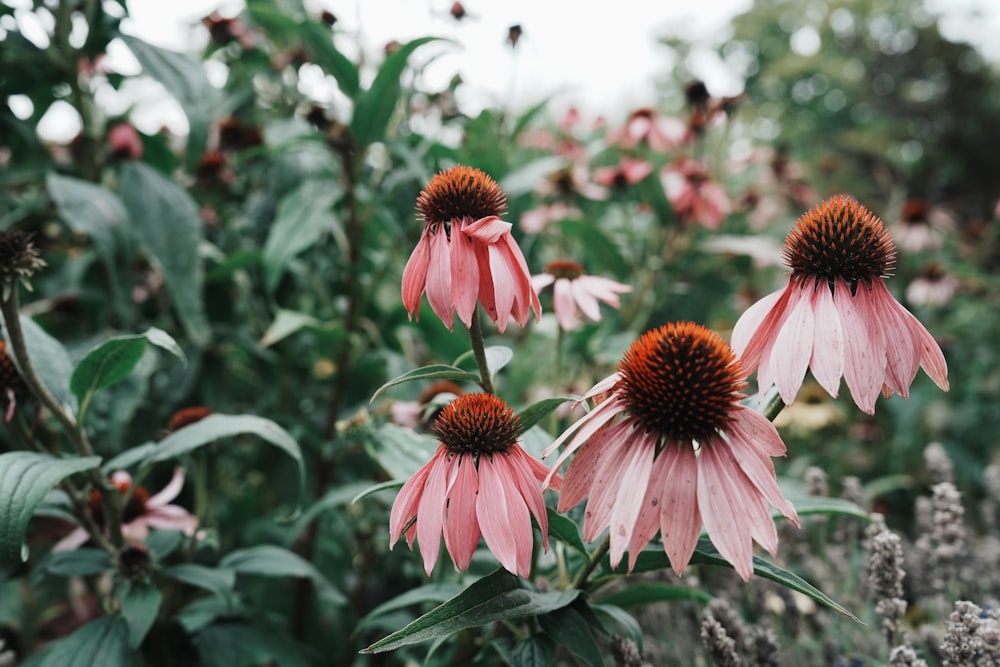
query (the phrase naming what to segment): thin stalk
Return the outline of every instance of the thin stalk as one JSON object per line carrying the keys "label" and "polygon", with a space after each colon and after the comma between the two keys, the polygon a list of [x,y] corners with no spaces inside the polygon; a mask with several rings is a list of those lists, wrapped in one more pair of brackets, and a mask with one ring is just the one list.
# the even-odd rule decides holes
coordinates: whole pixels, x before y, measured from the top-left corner
{"label": "thin stalk", "polygon": [[[561,392],[561,380],[563,360],[563,350],[565,343],[565,332],[561,326],[557,325],[557,332],[555,353],[555,357],[553,366],[552,391],[552,396],[559,396]],[[550,425],[549,432],[554,437],[558,434],[559,419],[558,410],[553,410],[550,417]]]}
{"label": "thin stalk", "polygon": [[480,382],[481,387],[489,394],[496,394],[495,386],[491,377],[485,352],[484,340],[479,309],[477,307],[474,311],[470,328],[470,337],[475,360],[479,369],[481,379]]}
{"label": "thin stalk", "polygon": [[608,552],[610,547],[610,536],[606,536],[596,549],[591,553],[589,558],[577,574],[572,584],[572,588],[578,589],[582,590],[586,585],[590,575],[604,557]]}

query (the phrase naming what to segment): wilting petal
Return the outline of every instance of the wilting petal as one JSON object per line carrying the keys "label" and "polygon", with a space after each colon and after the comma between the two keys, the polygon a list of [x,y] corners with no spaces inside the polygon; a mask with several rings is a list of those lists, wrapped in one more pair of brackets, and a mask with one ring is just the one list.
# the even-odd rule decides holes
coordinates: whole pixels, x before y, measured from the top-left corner
{"label": "wilting petal", "polygon": [[451,286],[453,303],[460,319],[467,327],[471,327],[472,316],[475,311],[479,289],[479,273],[475,250],[471,239],[460,229],[458,224],[453,224],[450,247],[451,253]]}
{"label": "wilting petal", "polygon": [[779,331],[773,346],[780,353],[771,357],[771,366],[775,382],[786,405],[792,403],[802,384],[812,353],[815,325],[809,289],[793,288],[794,292],[789,305],[791,312]]}
{"label": "wilting petal", "polygon": [[911,328],[919,339],[921,346],[921,364],[925,371],[938,387],[945,391],[949,391],[949,382],[947,376],[947,365],[940,348],[932,336],[912,314],[905,312],[909,316]]}
{"label": "wilting petal", "polygon": [[[650,541],[660,528],[662,497],[665,488],[670,482],[667,476],[669,467],[669,458],[660,454],[653,461],[647,486],[640,510],[634,525],[628,547],[629,555],[629,563],[628,568],[630,572],[634,567],[639,554]],[[698,540],[696,531],[695,540]]]}
{"label": "wilting petal", "polygon": [[529,573],[533,539],[528,509],[512,481],[505,478],[488,456],[482,456],[479,463],[480,492],[476,503],[477,515],[484,540],[503,567],[513,573],[527,578]]}
{"label": "wilting petal", "polygon": [[790,283],[786,283],[783,288],[764,297],[749,307],[736,322],[731,337],[731,347],[740,359],[746,372],[750,373],[758,366],[765,341],[772,340],[777,330],[776,325],[780,319],[784,306],[790,295]]}
{"label": "wilting petal", "polygon": [[[624,447],[616,446],[613,455],[602,456],[590,487],[589,499],[585,509],[583,536],[586,541],[593,541],[610,523],[612,514],[619,499],[619,494],[623,486],[623,478],[629,467],[630,458],[624,454]],[[621,422],[610,427],[605,435],[607,443],[620,442],[623,436],[631,432],[631,425],[626,422]],[[631,446],[637,446],[637,439],[632,439]],[[635,504],[641,502],[641,494]],[[611,538],[614,543],[616,538],[612,534]]]}
{"label": "wilting petal", "polygon": [[914,336],[908,320],[905,316],[908,312],[889,294],[882,279],[874,280],[871,293],[873,306],[883,319],[883,329],[887,336],[885,374],[884,381],[888,388],[908,399],[909,389],[920,365],[921,347],[918,337]]}
{"label": "wilting petal", "polygon": [[496,312],[496,321],[499,331],[503,333],[513,306],[515,297],[515,285],[506,267],[506,263],[501,250],[495,246],[489,246],[487,250],[488,254],[490,274],[492,281]]}
{"label": "wilting petal", "polygon": [[491,245],[496,244],[505,234],[509,234],[512,227],[512,224],[502,221],[498,216],[489,216],[467,224],[464,229],[467,234],[480,243]]}
{"label": "wilting petal", "polygon": [[832,293],[827,284],[823,283],[818,285],[813,296],[813,307],[815,318],[814,337],[810,367],[817,382],[833,397],[837,397],[844,366],[844,346],[842,329]]}
{"label": "wilting petal", "polygon": [[554,475],[569,456],[587,440],[625,408],[623,401],[613,399],[604,402],[578,421],[551,444],[543,453],[543,459],[569,438],[569,444],[554,463],[548,477],[542,487],[547,488],[550,478]]}
{"label": "wilting petal", "polygon": [[415,316],[419,322],[420,300],[425,288],[426,281],[430,258],[429,225],[422,232],[418,243],[408,260],[403,272],[402,281],[402,299],[410,320]]}
{"label": "wilting petal", "polygon": [[619,294],[631,292],[632,287],[612,280],[599,277],[583,275],[574,281],[584,290],[589,294],[598,299],[615,308],[620,308],[620,303]]}
{"label": "wilting petal", "polygon": [[491,321],[496,321],[498,313],[495,302],[493,282],[491,271],[488,246],[480,244],[475,245],[479,279],[479,300]]}
{"label": "wilting petal", "polygon": [[417,515],[417,509],[431,470],[440,456],[444,456],[447,451],[440,445],[431,460],[406,481],[395,498],[390,514],[390,550],[402,535],[405,526]]}
{"label": "wilting petal", "polygon": [[656,448],[656,442],[649,438],[640,438],[628,444],[620,454],[623,460],[621,475],[617,483],[618,491],[609,522],[610,548],[610,563],[613,568],[617,567],[632,538],[632,533],[641,510],[647,487],[650,482],[650,476]]}
{"label": "wilting petal", "polygon": [[[756,487],[757,493],[762,496],[797,526],[799,522],[794,507],[784,496],[777,483],[775,470],[771,458],[747,439],[741,427],[742,421],[748,417],[742,414],[740,419],[734,421],[725,436],[729,443],[722,440],[717,441],[710,446],[729,446],[730,453],[750,482]],[[756,414],[748,410],[749,414]]]}
{"label": "wilting petal", "polygon": [[180,506],[168,505],[140,517],[137,521],[143,521],[150,527],[165,530],[178,530],[188,536],[194,535],[199,524],[198,518]]}
{"label": "wilting petal", "polygon": [[539,482],[532,469],[533,458],[516,443],[509,451],[506,456],[497,457],[493,460],[497,466],[507,466],[506,475],[515,482],[518,491],[525,503],[530,513],[535,519],[539,526],[543,541],[544,548],[548,549],[548,529],[547,512]]}
{"label": "wilting petal", "polygon": [[868,414],[873,414],[875,402],[882,387],[885,367],[885,342],[874,313],[869,305],[868,289],[859,284],[856,296],[852,297],[850,289],[844,281],[838,279],[835,284],[834,298],[843,328],[845,351],[844,378],[858,407]]}
{"label": "wilting petal", "polygon": [[452,462],[454,478],[447,492],[448,499],[447,516],[444,527],[445,545],[457,569],[462,572],[467,569],[480,538],[480,530],[476,515],[476,502],[479,486],[475,462],[473,456],[455,456]]}
{"label": "wilting petal", "polygon": [[[511,235],[507,235],[501,241],[507,248],[510,257],[516,266],[515,276],[520,288],[519,294],[527,298],[523,300],[526,311],[529,306],[535,313],[537,322],[541,317],[541,308],[537,293],[530,284],[530,272],[523,254],[519,246]],[[525,323],[527,318],[525,312]]]}
{"label": "wilting petal", "polygon": [[447,453],[432,459],[433,464],[418,505],[416,529],[426,575],[430,574],[436,562],[440,548],[447,496]]}
{"label": "wilting petal", "polygon": [[176,466],[171,479],[165,487],[159,492],[148,499],[145,504],[147,509],[154,509],[166,506],[179,495],[184,485],[185,473],[182,467]]}
{"label": "wilting petal", "polygon": [[725,447],[702,447],[698,463],[698,502],[704,524],[711,540],[722,556],[732,564],[739,575],[746,581],[753,574],[752,555],[752,524],[756,517],[747,504],[755,495],[746,493],[747,482]]}
{"label": "wilting petal", "polygon": [[434,311],[450,331],[453,327],[450,255],[449,243],[443,225],[438,225],[437,231],[432,232],[430,242],[430,263],[428,269],[426,290],[429,303]]}
{"label": "wilting petal", "polygon": [[662,486],[660,521],[661,539],[673,569],[679,576],[688,565],[700,535],[702,522],[698,492],[699,480],[697,456],[691,444],[670,442],[661,451],[658,458],[663,459],[662,470],[658,475],[656,483]]}
{"label": "wilting petal", "polygon": [[573,296],[573,292],[571,284],[569,280],[565,278],[556,279],[553,294],[553,306],[557,320],[564,331],[570,331],[576,328],[579,321],[576,312],[576,307]]}

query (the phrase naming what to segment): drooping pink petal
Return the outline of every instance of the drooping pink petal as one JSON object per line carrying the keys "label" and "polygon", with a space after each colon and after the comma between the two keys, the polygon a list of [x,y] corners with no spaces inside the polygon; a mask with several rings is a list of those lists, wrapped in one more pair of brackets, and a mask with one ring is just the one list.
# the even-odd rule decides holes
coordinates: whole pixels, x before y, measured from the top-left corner
{"label": "drooping pink petal", "polygon": [[600,465],[603,455],[610,450],[605,439],[599,439],[595,437],[587,441],[577,452],[570,464],[564,477],[564,481],[557,507],[557,511],[564,512],[575,506],[588,496],[597,469]]}
{"label": "drooping pink petal", "polygon": [[553,293],[553,307],[558,322],[561,328],[565,331],[570,331],[577,327],[579,320],[576,314],[576,305],[573,296],[573,290],[570,281],[565,278],[561,278],[555,281]]}
{"label": "drooping pink petal", "polygon": [[[549,478],[550,468],[537,459],[525,453],[524,459],[527,463],[531,472],[539,483],[542,484]],[[562,490],[563,480],[562,476],[557,474],[552,477],[546,486],[540,486],[540,492],[546,488],[550,488],[556,491]]]}
{"label": "drooping pink petal", "polygon": [[165,530],[178,530],[189,536],[194,535],[199,524],[198,518],[180,506],[168,505],[157,509],[137,519],[143,521],[150,527]]}
{"label": "drooping pink petal", "polygon": [[589,318],[594,321],[600,321],[601,317],[600,308],[597,299],[584,287],[579,278],[571,282],[572,292],[574,298],[581,311]]}
{"label": "drooping pink petal", "polygon": [[845,346],[844,378],[858,407],[868,414],[873,414],[875,403],[883,384],[885,361],[885,340],[881,333],[876,314],[871,307],[868,288],[858,285],[856,296],[852,297],[849,286],[843,280],[837,279],[834,289],[834,299],[843,327]]}
{"label": "drooping pink petal", "polygon": [[506,479],[488,456],[482,456],[479,463],[480,492],[476,505],[477,515],[484,540],[501,565],[510,572],[525,577],[529,574],[533,539],[528,509],[512,481]]}
{"label": "drooping pink petal", "polygon": [[464,229],[467,234],[480,243],[488,245],[495,245],[505,234],[509,234],[512,227],[512,224],[502,221],[498,216],[488,216],[467,224]]}
{"label": "drooping pink petal", "polygon": [[430,226],[426,226],[422,232],[418,243],[405,265],[402,278],[402,300],[411,320],[415,317],[419,322],[420,301],[425,288],[430,258],[430,244],[428,231]]}
{"label": "drooping pink petal", "polygon": [[532,276],[531,281],[532,287],[538,292],[542,291],[542,290],[550,285],[556,280],[555,276],[545,273]]}
{"label": "drooping pink petal", "polygon": [[731,348],[741,360],[744,370],[749,374],[759,365],[764,341],[772,340],[777,330],[775,327],[780,319],[784,306],[790,296],[790,283],[786,282],[784,287],[764,297],[749,307],[736,322],[731,337]]}
{"label": "drooping pink petal", "polygon": [[499,331],[503,334],[512,309],[515,297],[515,285],[506,267],[506,263],[501,250],[497,247],[491,245],[487,249],[497,316],[496,321]]}
{"label": "drooping pink petal", "polygon": [[873,306],[881,316],[886,337],[886,362],[884,382],[893,391],[901,395],[904,399],[908,397],[909,389],[920,365],[921,347],[919,339],[914,334],[905,315],[909,313],[888,292],[882,279],[873,280],[871,293]]}
{"label": "drooping pink petal", "polygon": [[701,531],[702,521],[698,489],[699,485],[698,460],[691,443],[668,442],[657,458],[664,459],[655,483],[662,486],[660,521],[661,539],[673,569],[679,576],[686,569],[697,543]]}
{"label": "drooping pink petal", "polygon": [[931,335],[911,313],[904,311],[908,317],[911,329],[920,342],[921,346],[921,364],[925,371],[938,387],[945,391],[949,391],[949,382],[947,376],[947,365],[940,347]]}
{"label": "drooping pink petal", "polygon": [[790,303],[791,312],[779,331],[774,343],[774,348],[781,352],[771,357],[771,366],[774,377],[774,381],[785,404],[792,403],[802,384],[808,364],[812,356],[815,324],[811,301],[811,288],[794,288]]}
{"label": "drooping pink petal", "polygon": [[[670,481],[667,476],[669,471],[670,457],[659,455],[653,461],[646,490],[639,513],[636,519],[628,546],[629,556],[629,563],[628,568],[630,572],[635,566],[639,554],[650,541],[660,528],[660,524],[663,492]],[[696,501],[692,503],[696,509]]]}
{"label": "drooping pink petal", "polygon": [[420,500],[430,472],[439,456],[443,455],[444,447],[440,445],[430,461],[416,472],[405,482],[395,498],[390,514],[390,550],[398,540],[407,524],[416,516]]}
{"label": "drooping pink petal", "polygon": [[766,417],[745,406],[736,405],[730,414],[733,424],[740,430],[746,441],[752,444],[756,450],[769,457],[782,457],[786,455],[786,447],[773,425]]}
{"label": "drooping pink petal", "polygon": [[460,319],[467,327],[471,326],[472,315],[475,311],[479,289],[479,269],[473,242],[463,231],[460,224],[453,223],[450,247],[451,253],[451,281],[452,297],[456,311]]}
{"label": "drooping pink petal", "polygon": [[570,434],[573,434],[568,445],[554,463],[543,488],[547,488],[549,480],[558,470],[569,456],[604,425],[625,409],[625,403],[618,399],[610,399],[597,407],[573,425],[572,429],[566,431],[543,452],[543,458],[549,453],[561,445]]}
{"label": "drooping pink petal", "polygon": [[609,279],[593,276],[588,276],[584,275],[576,279],[581,288],[594,297],[615,308],[620,308],[620,303],[619,294],[627,293],[632,291],[632,287]]}
{"label": "drooping pink petal", "polygon": [[449,242],[443,225],[437,225],[437,230],[431,232],[430,247],[430,257],[428,269],[426,289],[428,301],[435,312],[449,330],[453,329],[451,277],[451,266]]}
{"label": "drooping pink petal", "polygon": [[632,533],[638,518],[650,479],[650,475],[657,445],[651,438],[636,438],[622,451],[623,464],[618,484],[617,497],[612,510],[609,522],[610,548],[610,563],[613,569],[617,567],[632,538]]}
{"label": "drooping pink petal", "polygon": [[539,526],[542,537],[544,549],[548,549],[548,523],[546,507],[542,495],[539,482],[534,473],[530,464],[535,460],[516,443],[505,457],[496,457],[495,461],[498,466],[505,464],[508,468],[507,476],[515,482],[517,490],[524,501],[530,513],[535,519]]}
{"label": "drooping pink petal", "polygon": [[704,524],[710,538],[722,556],[732,564],[739,575],[747,582],[753,573],[752,556],[752,523],[756,517],[748,507],[748,498],[744,495],[747,482],[725,447],[702,447],[698,464],[698,502]]}
{"label": "drooping pink petal", "polygon": [[844,366],[844,345],[842,329],[832,293],[827,284],[823,283],[818,285],[813,296],[813,309],[815,317],[814,337],[810,367],[817,382],[833,397],[837,397]]}
{"label": "drooping pink petal", "polygon": [[451,463],[454,478],[447,492],[448,502],[444,533],[445,545],[458,571],[465,571],[468,567],[481,535],[476,513],[476,501],[479,487],[477,470],[473,456],[455,456]]}
{"label": "drooping pink petal", "polygon": [[708,446],[729,447],[730,453],[748,479],[756,488],[758,494],[762,496],[797,526],[798,520],[794,506],[786,499],[778,486],[774,467],[770,457],[760,451],[753,443],[748,441],[741,427],[742,417],[731,424],[726,435],[728,442],[721,439]]}
{"label": "drooping pink petal", "polygon": [[56,543],[52,549],[53,554],[77,549],[84,545],[91,537],[85,528],[77,527]]}
{"label": "drooping pink petal", "polygon": [[[624,447],[618,446],[614,455],[609,454],[601,458],[590,487],[589,499],[585,508],[583,531],[583,536],[586,541],[593,541],[610,523],[611,517],[623,486],[624,475],[631,459],[625,455]],[[606,435],[608,442],[618,441],[632,429],[627,421],[611,426]],[[634,438],[629,444],[635,446]],[[641,497],[636,503],[641,502]]]}
{"label": "drooping pink petal", "polygon": [[531,274],[523,254],[519,246],[512,236],[508,234],[500,240],[506,246],[510,257],[516,266],[515,276],[520,289],[519,294],[527,298],[522,300],[525,310],[523,326],[527,318],[527,308],[533,309],[537,322],[541,316],[541,307],[536,290],[531,287],[530,280]]}
{"label": "drooping pink petal", "polygon": [[417,512],[416,533],[426,574],[430,575],[436,562],[439,553],[445,516],[448,456],[441,446],[432,461],[433,465],[429,473],[428,478],[419,502]]}
{"label": "drooping pink petal", "polygon": [[166,506],[179,495],[183,487],[185,476],[184,470],[181,466],[176,466],[171,479],[163,489],[148,499],[145,504],[147,509],[154,509]]}
{"label": "drooping pink petal", "polygon": [[481,244],[474,244],[475,248],[479,279],[479,300],[491,321],[496,321],[498,312],[495,301],[493,281],[490,265],[488,246]]}

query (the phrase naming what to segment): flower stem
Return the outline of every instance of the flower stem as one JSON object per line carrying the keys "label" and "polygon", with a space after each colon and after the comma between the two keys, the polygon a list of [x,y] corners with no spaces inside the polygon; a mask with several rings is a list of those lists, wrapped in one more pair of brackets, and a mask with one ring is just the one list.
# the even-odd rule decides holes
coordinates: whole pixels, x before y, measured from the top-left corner
{"label": "flower stem", "polygon": [[481,376],[480,385],[489,394],[496,394],[495,387],[490,372],[485,352],[484,340],[479,309],[477,307],[474,311],[470,328],[470,335],[473,352]]}
{"label": "flower stem", "polygon": [[573,582],[572,587],[573,588],[582,590],[586,585],[590,575],[610,549],[610,536],[606,536],[604,539],[590,555],[588,560],[577,574]]}
{"label": "flower stem", "polygon": [[[557,326],[557,332],[555,353],[555,357],[553,367],[552,390],[552,396],[560,396],[562,368],[563,362],[563,350],[565,342],[565,332],[561,326]],[[550,419],[550,434],[554,437],[557,435],[559,423],[559,417],[557,409],[552,411]]]}

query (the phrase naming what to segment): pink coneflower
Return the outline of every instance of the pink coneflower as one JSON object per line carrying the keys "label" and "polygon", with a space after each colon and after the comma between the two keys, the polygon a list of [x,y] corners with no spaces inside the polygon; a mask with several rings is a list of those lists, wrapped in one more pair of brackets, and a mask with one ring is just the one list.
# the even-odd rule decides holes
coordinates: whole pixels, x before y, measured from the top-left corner
{"label": "pink coneflower", "polygon": [[918,198],[909,199],[903,204],[899,220],[891,227],[890,232],[895,243],[906,252],[913,253],[939,248],[943,243],[946,233],[954,230],[956,223],[954,218],[943,209],[931,206],[928,201]]}
{"label": "pink coneflower", "polygon": [[933,263],[924,267],[919,276],[912,281],[906,288],[906,297],[909,302],[917,306],[924,306],[941,307],[950,301],[959,287],[959,281],[955,276],[948,274],[939,264]]}
{"label": "pink coneflower", "polygon": [[578,208],[557,201],[550,204],[542,205],[524,212],[519,219],[521,228],[525,233],[536,234],[542,232],[549,223],[567,219],[581,218],[583,214]]}
{"label": "pink coneflower", "polygon": [[[151,497],[145,487],[137,486],[123,509],[123,519],[122,532],[124,537],[131,542],[141,543],[147,538],[150,528],[180,531],[189,536],[195,535],[198,525],[198,518],[182,507],[170,503],[179,495],[184,483],[184,468],[176,467],[171,481],[159,492]],[[53,552],[67,551],[78,548],[88,541],[89,533],[79,526],[53,546]],[[104,523],[102,498],[100,490],[93,490],[88,503],[88,510],[97,525],[103,527]],[[112,485],[123,495],[134,485],[131,477],[126,471],[116,471],[111,478]]]}
{"label": "pink coneflower", "polygon": [[632,111],[623,128],[609,134],[606,140],[609,145],[620,145],[622,149],[630,150],[645,143],[653,152],[662,153],[679,147],[692,138],[688,128],[684,122],[676,118],[658,115],[652,108],[642,108]]}
{"label": "pink coneflower", "polygon": [[430,306],[450,331],[455,311],[466,326],[470,326],[478,299],[502,334],[511,315],[523,328],[532,309],[538,319],[541,311],[537,295],[531,286],[530,275],[524,256],[511,234],[511,225],[497,217],[506,209],[506,197],[494,180],[478,169],[458,165],[436,175],[417,199],[417,208],[425,226],[419,242],[405,266],[402,281],[402,299],[410,317],[419,317],[421,296],[426,291]]}
{"label": "pink coneflower", "polygon": [[611,566],[616,567],[628,549],[630,570],[658,529],[673,570],[680,575],[688,564],[704,525],[711,540],[744,580],[751,577],[754,540],[774,555],[777,547],[777,533],[768,502],[798,526],[796,511],[779,490],[771,457],[785,455],[785,446],[769,420],[739,403],[745,375],[737,358],[719,336],[698,324],[676,322],[648,332],[632,344],[620,362],[618,372],[595,385],[586,397],[609,393],[606,399],[557,439],[542,457],[568,442],[549,475],[576,451],[566,474],[557,509],[564,511],[589,496],[584,518],[584,538],[592,542],[604,529],[609,528]]}
{"label": "pink coneflower", "polygon": [[731,209],[730,201],[721,184],[710,179],[707,170],[698,162],[686,159],[667,167],[662,173],[662,181],[664,192],[680,219],[686,222],[697,222],[709,229],[718,229]]}
{"label": "pink coneflower", "polygon": [[621,189],[640,182],[653,171],[653,165],[648,161],[624,156],[618,165],[598,168],[594,170],[594,181],[602,185]]}
{"label": "pink coneflower", "polygon": [[880,219],[849,196],[839,195],[825,201],[802,216],[786,238],[784,256],[792,272],[784,287],[754,304],[740,317],[733,331],[732,345],[747,370],[757,369],[759,386],[762,391],[776,384],[785,404],[792,402],[801,385],[808,366],[818,382],[832,396],[836,398],[842,374],[857,406],[872,415],[878,393],[908,395],[909,387],[921,365],[938,387],[948,390],[947,366],[939,347],[927,330],[888,292],[883,279],[894,267],[896,250]]}
{"label": "pink coneflower", "polygon": [[599,321],[601,317],[598,301],[602,301],[613,308],[620,308],[619,294],[630,292],[632,287],[606,278],[584,275],[584,269],[580,264],[570,261],[556,261],[548,264],[544,273],[532,276],[532,284],[535,290],[539,292],[546,287],[553,284],[553,304],[556,317],[563,330],[570,331],[578,327],[581,321],[578,310],[594,321]]}
{"label": "pink coneflower", "polygon": [[[390,516],[390,544],[394,545],[403,534],[412,550],[415,537],[419,543],[425,571],[429,576],[438,558],[441,536],[457,570],[467,570],[481,535],[502,566],[512,573],[527,577],[530,571],[533,542],[531,515],[535,518],[547,550],[547,515],[539,482],[550,473],[546,467],[526,453],[517,442],[518,418],[502,400],[491,394],[465,394],[444,408],[434,426],[441,443],[430,462],[414,474],[402,487],[394,502]],[[561,481],[557,478],[552,486],[559,489]]]}

